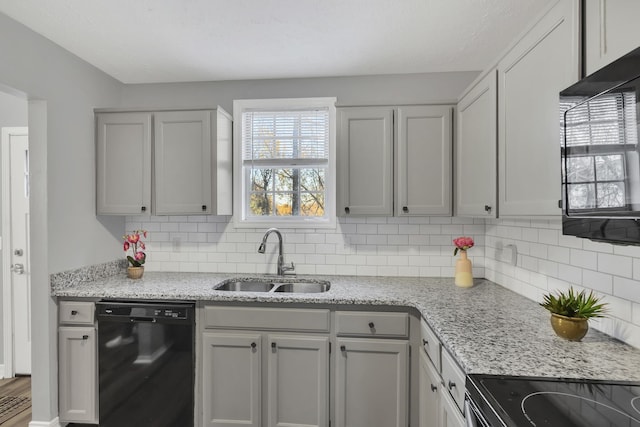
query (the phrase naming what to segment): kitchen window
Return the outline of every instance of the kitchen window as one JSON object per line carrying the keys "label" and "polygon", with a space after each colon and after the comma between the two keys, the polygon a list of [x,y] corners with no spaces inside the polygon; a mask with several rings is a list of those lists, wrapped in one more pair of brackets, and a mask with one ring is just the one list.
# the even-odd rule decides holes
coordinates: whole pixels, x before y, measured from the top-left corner
{"label": "kitchen window", "polygon": [[235,139],[234,150],[235,226],[240,227],[263,227],[267,226],[324,228],[335,226],[335,98],[303,98],[293,99],[234,100],[234,131]]}

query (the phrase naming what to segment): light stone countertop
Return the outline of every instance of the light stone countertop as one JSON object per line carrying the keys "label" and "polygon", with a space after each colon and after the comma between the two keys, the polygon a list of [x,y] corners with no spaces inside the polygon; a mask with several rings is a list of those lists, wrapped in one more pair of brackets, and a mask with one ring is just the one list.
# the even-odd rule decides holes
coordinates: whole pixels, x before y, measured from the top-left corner
{"label": "light stone countertop", "polygon": [[121,299],[183,300],[198,301],[264,303],[294,303],[336,305],[354,304],[368,306],[412,307],[418,310],[436,333],[445,347],[468,373],[640,381],[640,349],[636,349],[591,328],[582,342],[569,342],[555,336],[550,325],[548,312],[533,301],[486,280],[476,280],[476,285],[470,289],[457,288],[449,278],[367,277],[333,276],[297,276],[312,280],[329,280],[332,288],[326,293],[306,294],[235,292],[213,290],[215,285],[230,277],[261,277],[247,274],[176,273],[146,272],[142,280],[129,280],[123,271],[109,277],[82,282],[63,275],[52,281],[52,295],[58,297]]}

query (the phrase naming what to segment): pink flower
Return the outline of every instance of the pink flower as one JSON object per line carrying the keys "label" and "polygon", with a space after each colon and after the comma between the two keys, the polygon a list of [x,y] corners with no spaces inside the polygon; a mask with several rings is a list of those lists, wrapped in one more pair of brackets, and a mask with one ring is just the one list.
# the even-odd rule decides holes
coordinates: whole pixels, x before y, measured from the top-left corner
{"label": "pink flower", "polygon": [[474,246],[474,241],[472,237],[466,237],[462,236],[464,237],[459,237],[455,239],[453,239],[453,242],[456,247],[454,251],[454,256],[456,255],[459,250],[461,250],[465,251]]}
{"label": "pink flower", "polygon": [[130,265],[136,267],[140,267],[146,262],[146,255],[144,252],[146,245],[142,241],[142,237],[147,237],[147,230],[135,230],[130,234],[125,234],[123,237],[124,240],[123,245],[124,252],[131,250],[131,254],[126,257]]}

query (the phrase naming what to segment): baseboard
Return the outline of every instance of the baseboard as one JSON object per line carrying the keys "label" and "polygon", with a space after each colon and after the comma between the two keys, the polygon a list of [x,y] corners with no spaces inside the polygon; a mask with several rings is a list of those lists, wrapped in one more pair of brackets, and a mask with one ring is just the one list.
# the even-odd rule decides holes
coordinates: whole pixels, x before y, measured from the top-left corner
{"label": "baseboard", "polygon": [[56,418],[48,422],[46,421],[32,421],[29,423],[29,427],[61,427],[61,425],[57,416]]}

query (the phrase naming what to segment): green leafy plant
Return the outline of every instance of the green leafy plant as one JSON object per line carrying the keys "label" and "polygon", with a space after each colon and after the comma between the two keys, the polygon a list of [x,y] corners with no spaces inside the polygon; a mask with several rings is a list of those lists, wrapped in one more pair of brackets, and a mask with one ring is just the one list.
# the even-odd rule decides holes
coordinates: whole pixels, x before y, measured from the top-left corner
{"label": "green leafy plant", "polygon": [[552,313],[558,314],[564,316],[578,318],[587,318],[604,317],[607,303],[600,303],[600,298],[594,295],[592,291],[587,295],[585,291],[577,292],[571,287],[567,292],[556,291],[556,294],[547,294],[543,296],[543,302],[539,304]]}

